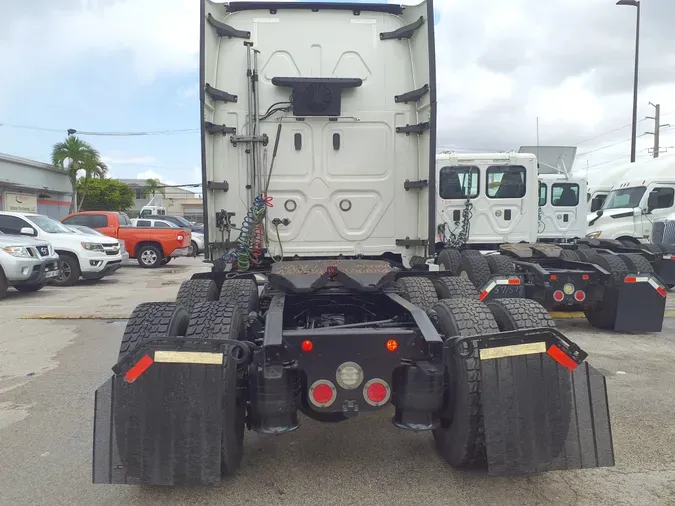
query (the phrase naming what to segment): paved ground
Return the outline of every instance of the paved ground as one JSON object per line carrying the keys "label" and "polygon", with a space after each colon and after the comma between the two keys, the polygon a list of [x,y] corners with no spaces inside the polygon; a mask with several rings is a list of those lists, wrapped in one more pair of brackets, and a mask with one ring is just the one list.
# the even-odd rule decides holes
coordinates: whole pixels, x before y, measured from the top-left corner
{"label": "paved ground", "polygon": [[322,425],[304,418],[301,429],[290,435],[274,437],[248,433],[245,442],[246,453],[241,471],[224,489],[188,489],[91,485],[91,456],[93,392],[110,374],[125,322],[98,320],[28,320],[20,317],[37,314],[128,314],[139,301],[172,300],[181,281],[205,266],[197,259],[180,259],[159,270],[143,270],[131,263],[112,278],[96,283],[84,283],[68,289],[47,288],[36,294],[12,293],[0,303],[0,504],[91,505],[212,504],[245,505],[379,505],[516,504],[520,506],[547,504],[638,505],[675,504],[675,319],[667,319],[663,333],[647,335],[621,335],[594,331],[582,320],[561,320],[558,326],[591,354],[589,361],[607,375],[617,463],[616,468],[581,471],[555,472],[529,477],[490,479],[480,474],[457,472],[448,467],[435,453],[430,435],[407,433],[391,426],[388,411],[334,425]]}

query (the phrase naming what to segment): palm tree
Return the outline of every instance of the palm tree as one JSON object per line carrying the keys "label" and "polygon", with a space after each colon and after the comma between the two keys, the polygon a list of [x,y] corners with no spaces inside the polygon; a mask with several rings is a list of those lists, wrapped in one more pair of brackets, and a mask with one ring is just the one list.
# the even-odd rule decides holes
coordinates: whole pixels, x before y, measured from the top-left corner
{"label": "palm tree", "polygon": [[146,197],[151,195],[153,197],[158,193],[165,197],[165,190],[163,186],[161,186],[161,182],[157,179],[150,178],[145,181],[146,185],[143,191],[143,193]]}
{"label": "palm tree", "polygon": [[86,154],[82,163],[81,169],[85,171],[85,177],[83,190],[81,198],[77,207],[77,211],[79,212],[83,204],[86,197],[88,184],[89,181],[92,177],[97,178],[105,178],[108,171],[107,165],[102,161],[95,152]]}
{"label": "palm tree", "polygon": [[52,149],[52,164],[57,167],[64,168],[68,171],[73,193],[70,211],[72,214],[78,208],[77,203],[77,173],[84,168],[84,164],[89,160],[96,159],[100,159],[99,153],[88,143],[75,136],[68,136],[65,141],[55,144]]}

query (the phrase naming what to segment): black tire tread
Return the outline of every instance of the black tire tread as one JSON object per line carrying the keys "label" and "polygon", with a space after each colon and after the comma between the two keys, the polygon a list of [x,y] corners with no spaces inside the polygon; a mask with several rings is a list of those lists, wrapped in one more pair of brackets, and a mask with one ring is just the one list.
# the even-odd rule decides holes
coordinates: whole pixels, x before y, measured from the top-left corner
{"label": "black tire tread", "polygon": [[661,255],[665,252],[661,245],[650,243],[641,243],[637,245],[637,247],[643,250],[656,255]]}
{"label": "black tire tread", "polygon": [[[441,427],[433,431],[437,448],[442,457],[452,466],[458,468],[484,468],[486,464],[486,452],[483,416],[481,404],[480,363],[478,346],[474,346],[472,355],[467,358],[456,357],[455,365],[463,366],[462,374],[466,374],[468,385],[468,391],[465,399],[468,403],[469,423],[469,430],[467,434],[451,435],[452,424],[446,429]],[[444,313],[452,322],[459,336],[464,337],[487,334],[499,333],[498,325],[487,306],[476,299],[456,299],[443,299],[432,308],[438,314]],[[449,328],[443,329],[443,316],[439,320],[441,331],[448,332]],[[447,338],[455,337],[446,335]],[[454,445],[459,444],[458,448]]]}
{"label": "black tire tread", "polygon": [[183,305],[190,313],[196,303],[212,301],[218,300],[219,296],[217,285],[213,280],[207,279],[191,279],[183,282],[178,291],[176,298],[176,302]]}
{"label": "black tire tread", "polygon": [[172,328],[176,323],[176,318],[183,318],[189,314],[184,307],[174,302],[149,302],[140,304],[133,310],[127,322],[120,346],[119,361],[125,356],[131,347],[153,336],[164,336],[179,335],[183,333],[184,328],[177,334],[174,333]]}
{"label": "black tire tread", "polygon": [[31,293],[36,292],[40,290],[47,284],[43,283],[39,283],[37,284],[33,284],[15,285],[14,288],[18,291],[24,293]]}
{"label": "black tire tread", "polygon": [[251,278],[242,278],[238,279],[227,279],[223,282],[220,293],[220,300],[231,301],[235,302],[242,312],[242,316],[246,319],[249,313],[258,310],[259,303],[258,290],[255,280]]}
{"label": "black tire tread", "polygon": [[560,253],[560,258],[564,260],[575,261],[581,261],[581,258],[577,251],[572,250],[568,249],[562,249]]}
{"label": "black tire tread", "polygon": [[590,261],[611,272],[614,283],[619,284],[623,283],[625,276],[628,272],[628,268],[622,258],[617,255],[607,254],[597,254],[592,257]]}
{"label": "black tire tread", "polygon": [[[221,450],[221,476],[231,476],[239,469],[243,455],[243,445],[246,409],[245,399],[238,395],[238,388],[243,372],[243,367],[238,367],[231,360],[225,359],[223,365],[224,394],[223,399],[223,428]],[[239,302],[230,300],[220,300],[195,303],[190,316],[190,322],[186,331],[186,337],[205,339],[219,339],[242,340],[245,336],[244,321]],[[230,346],[225,346],[223,351],[228,358]]]}
{"label": "black tire tread", "polygon": [[644,257],[638,253],[623,253],[619,255],[624,261],[629,271],[634,272],[640,274],[644,273],[647,274],[652,274],[655,272],[650,262]]}
{"label": "black tire tread", "polygon": [[439,254],[437,261],[438,261],[438,265],[442,265],[445,269],[445,270],[450,272],[454,275],[457,273],[461,262],[461,255],[459,251],[455,249],[447,248],[442,250]]}
{"label": "black tire tread", "polygon": [[435,286],[429,278],[419,276],[408,276],[398,280],[396,284],[396,290],[400,295],[418,307],[425,310],[430,309],[434,304],[438,302],[438,298]]}
{"label": "black tire tread", "polygon": [[477,298],[478,292],[474,285],[467,279],[454,276],[439,276],[433,279],[433,283],[439,300],[455,298],[464,298],[473,299]]}
{"label": "black tire tread", "polygon": [[498,324],[501,331],[506,331],[533,328],[555,328],[556,324],[546,309],[536,301],[529,299],[504,298],[491,301],[487,305]]}
{"label": "black tire tread", "polygon": [[5,297],[8,290],[8,282],[5,275],[3,270],[1,266],[0,269],[0,299],[4,298]]}
{"label": "black tire tread", "polygon": [[592,259],[596,254],[594,250],[590,248],[583,248],[579,247],[576,251],[577,255],[579,258],[581,262],[585,262],[590,263]]}
{"label": "black tire tread", "polygon": [[512,275],[516,273],[515,266],[511,260],[507,257],[500,254],[496,254],[492,255],[488,255],[485,257],[489,266],[491,274],[496,275]]}
{"label": "black tire tread", "polygon": [[480,252],[473,250],[462,250],[462,256],[460,270],[466,272],[469,278],[476,288],[479,288],[489,281],[491,277],[490,267],[485,257]]}

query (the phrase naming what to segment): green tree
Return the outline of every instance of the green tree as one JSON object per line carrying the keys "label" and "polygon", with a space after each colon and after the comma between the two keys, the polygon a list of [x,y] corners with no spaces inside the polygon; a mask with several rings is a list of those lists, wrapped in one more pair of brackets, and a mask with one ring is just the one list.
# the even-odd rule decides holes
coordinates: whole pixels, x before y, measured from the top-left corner
{"label": "green tree", "polygon": [[92,154],[86,154],[82,163],[82,169],[85,173],[84,182],[81,191],[78,186],[78,192],[81,196],[77,209],[77,212],[81,210],[83,202],[85,201],[88,189],[89,182],[91,178],[105,178],[108,171],[107,165],[101,161],[99,157]]}
{"label": "green tree", "polygon": [[67,137],[65,141],[55,144],[52,149],[52,164],[57,167],[65,169],[68,171],[73,192],[73,196],[70,209],[71,213],[78,209],[78,172],[85,169],[85,164],[90,167],[94,166],[94,161],[100,161],[100,154],[88,143],[72,135]]}
{"label": "green tree", "polygon": [[134,206],[135,191],[127,185],[115,179],[101,178],[92,178],[87,182],[85,177],[81,177],[78,181],[78,192],[84,193],[85,183],[87,186],[87,192],[81,204],[81,209],[85,211],[95,210],[106,211],[126,211]]}
{"label": "green tree", "polygon": [[154,197],[158,193],[165,197],[165,190],[163,186],[161,186],[161,182],[157,179],[150,178],[145,181],[146,185],[143,191],[143,193],[146,197],[150,196]]}

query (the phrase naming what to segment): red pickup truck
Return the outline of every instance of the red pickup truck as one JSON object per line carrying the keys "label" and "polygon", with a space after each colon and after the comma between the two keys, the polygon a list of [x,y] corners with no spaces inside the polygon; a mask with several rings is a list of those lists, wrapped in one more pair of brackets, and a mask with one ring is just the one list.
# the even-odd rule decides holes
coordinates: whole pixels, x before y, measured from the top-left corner
{"label": "red pickup truck", "polygon": [[82,225],[96,230],[108,236],[123,240],[130,257],[135,258],[142,267],[152,268],[165,264],[170,258],[191,255],[191,230],[179,228],[158,228],[134,227],[126,214],[122,212],[91,211],[70,214],[61,220],[64,225]]}

